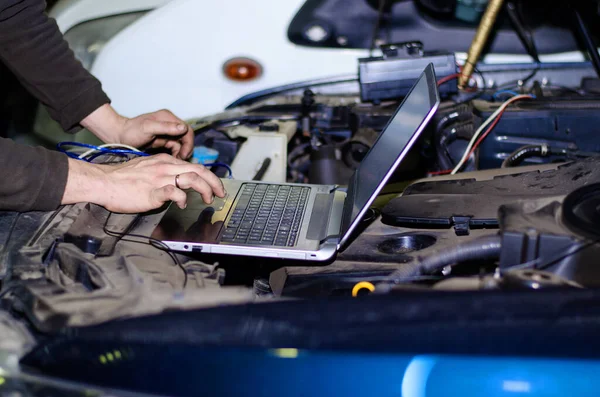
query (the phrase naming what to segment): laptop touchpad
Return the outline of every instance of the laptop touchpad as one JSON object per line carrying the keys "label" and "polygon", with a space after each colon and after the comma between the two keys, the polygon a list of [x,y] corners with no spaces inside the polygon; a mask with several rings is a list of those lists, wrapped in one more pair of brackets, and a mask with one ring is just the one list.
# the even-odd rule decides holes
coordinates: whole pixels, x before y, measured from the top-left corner
{"label": "laptop touchpad", "polygon": [[205,243],[216,243],[228,212],[232,204],[233,198],[228,196],[224,198],[215,198],[212,204],[208,205],[203,202],[199,194],[192,192],[188,192],[188,205],[186,209],[182,210],[178,208],[175,204],[172,204],[160,223],[153,233],[151,237],[164,241],[181,241]]}

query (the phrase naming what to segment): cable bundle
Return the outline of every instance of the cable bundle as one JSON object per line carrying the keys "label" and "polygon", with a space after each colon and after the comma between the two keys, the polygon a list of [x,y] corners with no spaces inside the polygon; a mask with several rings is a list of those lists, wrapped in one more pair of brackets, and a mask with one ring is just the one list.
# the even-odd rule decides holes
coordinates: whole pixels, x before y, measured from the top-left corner
{"label": "cable bundle", "polygon": [[[451,174],[453,175],[460,171],[460,170],[473,153],[499,122],[502,115],[508,106],[512,103],[522,99],[530,99],[535,98],[531,95],[517,95],[507,100],[480,126],[473,136],[463,156],[460,161],[452,171]],[[484,133],[483,131],[489,125],[489,127]]]}
{"label": "cable bundle", "polygon": [[[131,155],[140,156],[149,156],[148,154],[128,145],[120,144],[104,144],[99,146],[76,142],[67,141],[65,142],[61,142],[57,144],[57,150],[72,158],[89,162],[102,155],[108,155],[127,156]],[[65,147],[74,147],[88,149],[86,152],[80,153],[70,150],[65,149]]]}

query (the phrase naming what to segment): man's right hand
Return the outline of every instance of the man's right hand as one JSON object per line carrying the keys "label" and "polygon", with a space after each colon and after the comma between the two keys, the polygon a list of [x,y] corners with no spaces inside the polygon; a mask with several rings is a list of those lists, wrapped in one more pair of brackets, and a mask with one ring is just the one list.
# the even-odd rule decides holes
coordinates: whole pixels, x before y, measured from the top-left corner
{"label": "man's right hand", "polygon": [[[104,165],[87,163],[79,160],[69,159],[69,174],[62,204],[72,204],[80,202],[90,202],[100,205],[113,212],[130,213],[146,212],[161,207],[166,201],[173,201],[181,208],[185,208],[187,204],[187,197],[184,190],[192,189],[200,193],[205,203],[212,203],[214,196],[225,197],[226,192],[220,179],[204,166],[183,161],[166,154],[161,154],[155,156],[138,158],[116,165]],[[179,189],[175,185],[175,181],[178,174]]]}

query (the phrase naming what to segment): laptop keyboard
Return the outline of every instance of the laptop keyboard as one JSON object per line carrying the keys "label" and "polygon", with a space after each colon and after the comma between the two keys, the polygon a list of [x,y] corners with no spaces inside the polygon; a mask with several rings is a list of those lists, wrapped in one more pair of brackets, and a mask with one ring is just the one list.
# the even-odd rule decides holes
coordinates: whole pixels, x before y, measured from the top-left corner
{"label": "laptop keyboard", "polygon": [[239,244],[281,246],[292,247],[296,245],[303,215],[310,190],[309,187],[280,185],[254,184],[247,183],[242,186],[241,195],[221,239],[222,242],[229,242]]}

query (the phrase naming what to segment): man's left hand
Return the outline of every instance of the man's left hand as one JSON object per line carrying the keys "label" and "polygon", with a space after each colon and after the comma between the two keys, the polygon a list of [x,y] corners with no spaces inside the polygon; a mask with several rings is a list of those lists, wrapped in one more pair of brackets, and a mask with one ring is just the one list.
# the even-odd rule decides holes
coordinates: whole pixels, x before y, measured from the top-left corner
{"label": "man's left hand", "polygon": [[163,147],[170,150],[173,156],[183,159],[189,158],[193,152],[194,140],[194,133],[190,126],[167,110],[162,110],[132,118],[127,118],[119,115],[108,103],[99,108],[83,120],[81,124],[92,132],[106,143],[118,143],[130,145],[139,148],[149,147],[154,148],[159,148]]}

